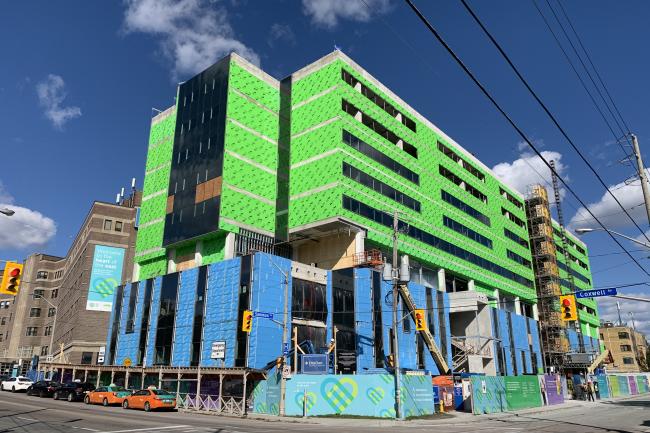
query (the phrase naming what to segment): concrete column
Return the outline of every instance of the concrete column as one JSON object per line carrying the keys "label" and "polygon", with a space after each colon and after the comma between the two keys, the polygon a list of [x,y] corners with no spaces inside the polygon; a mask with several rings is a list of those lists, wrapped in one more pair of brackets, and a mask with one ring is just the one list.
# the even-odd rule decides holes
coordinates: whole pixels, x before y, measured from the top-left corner
{"label": "concrete column", "polygon": [[472,279],[468,281],[468,291],[475,291],[475,280]]}
{"label": "concrete column", "polygon": [[84,380],[82,381],[87,382],[88,372],[88,371],[86,368],[84,371]]}
{"label": "concrete column", "polygon": [[361,253],[365,251],[365,238],[366,236],[365,231],[357,231],[355,235],[355,253]]}
{"label": "concrete column", "polygon": [[200,240],[196,242],[195,253],[195,257],[194,262],[195,260],[195,266],[201,266],[202,264],[202,256],[203,242],[204,241]]}
{"label": "concrete column", "polygon": [[72,376],[72,381],[75,381],[76,379],[76,367],[73,367]]}
{"label": "concrete column", "polygon": [[539,313],[538,304],[533,304],[532,308],[533,312],[533,318],[538,321],[539,319]]}
{"label": "concrete column", "polygon": [[126,369],[125,376],[124,388],[128,389],[130,375],[130,371]]}
{"label": "concrete column", "polygon": [[132,276],[132,281],[139,281],[139,278],[140,266],[138,263],[134,263],[133,267]]}
{"label": "concrete column", "polygon": [[446,292],[445,275],[445,269],[441,267],[438,271],[438,290],[443,291],[441,292]]}
{"label": "concrete column", "polygon": [[168,251],[168,266],[167,271],[168,273],[172,273],[176,271],[176,265],[175,260],[176,256],[176,252],[175,250],[172,250]]}
{"label": "concrete column", "polygon": [[100,385],[101,375],[101,370],[97,370],[96,387],[97,389]]}
{"label": "concrete column", "polygon": [[515,297],[514,300],[514,305],[516,314],[520,315],[522,314],[521,307],[520,297]]}
{"label": "concrete column", "polygon": [[162,381],[163,377],[162,368],[159,369],[158,380],[158,388],[161,389],[162,387]]}
{"label": "concrete column", "polygon": [[235,242],[236,234],[231,232],[229,232],[226,236],[224,250],[224,260],[226,260],[231,259],[235,257]]}
{"label": "concrete column", "polygon": [[110,384],[111,386],[114,382],[114,379],[115,373],[114,369],[111,369],[111,377]]}

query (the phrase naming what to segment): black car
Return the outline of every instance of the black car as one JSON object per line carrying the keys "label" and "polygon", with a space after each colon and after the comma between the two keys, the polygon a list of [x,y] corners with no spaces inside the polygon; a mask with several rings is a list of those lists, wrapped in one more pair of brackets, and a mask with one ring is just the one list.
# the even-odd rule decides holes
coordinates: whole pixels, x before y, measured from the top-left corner
{"label": "black car", "polygon": [[95,389],[95,385],[91,383],[87,382],[69,382],[59,386],[54,389],[53,396],[54,399],[66,399],[70,402],[75,401],[82,401],[86,393]]}
{"label": "black car", "polygon": [[29,387],[26,392],[28,396],[38,395],[40,397],[51,397],[56,389],[62,385],[58,382],[47,380],[41,380],[43,381],[38,381]]}

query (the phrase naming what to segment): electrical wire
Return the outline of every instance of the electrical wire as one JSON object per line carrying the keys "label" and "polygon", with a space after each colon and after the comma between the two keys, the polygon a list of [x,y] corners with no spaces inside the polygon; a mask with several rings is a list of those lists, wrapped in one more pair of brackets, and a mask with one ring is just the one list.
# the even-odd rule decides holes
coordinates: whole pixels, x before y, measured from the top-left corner
{"label": "electrical wire", "polygon": [[642,272],[650,277],[650,274],[607,229],[604,225],[593,213],[582,200],[568,184],[556,171],[544,157],[528,137],[504,110],[496,100],[458,56],[426,18],[413,3],[412,0],[405,0],[418,17],[461,68],[488,99],[499,112],[534,152],[557,177],[565,187],[580,203],[608,234],[615,243],[623,250],[627,252],[627,254],[634,262]]}
{"label": "electrical wire", "polygon": [[576,152],[609,194],[646,239],[650,242],[650,238],[645,232],[636,222],[614,194],[609,188],[597,171],[574,142],[568,135],[564,128],[560,125],[558,120],[551,112],[545,103],[541,100],[539,96],[532,88],[528,82],[521,73],[501,46],[487,29],[483,23],[471,8],[466,0],[460,0],[465,8],[508,64],[520,81],[526,88],[547,115],[558,129],[571,146]]}

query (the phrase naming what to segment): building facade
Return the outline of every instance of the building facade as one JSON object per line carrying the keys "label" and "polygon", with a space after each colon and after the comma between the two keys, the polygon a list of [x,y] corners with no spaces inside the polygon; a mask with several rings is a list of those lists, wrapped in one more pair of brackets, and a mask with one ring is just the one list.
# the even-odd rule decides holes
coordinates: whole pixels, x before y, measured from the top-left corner
{"label": "building facade", "polygon": [[617,325],[610,322],[605,322],[600,328],[601,339],[611,355],[609,359],[605,364],[609,372],[620,372],[624,373],[649,371],[647,358],[648,344],[645,335],[627,326]]}
{"label": "building facade", "polygon": [[38,253],[30,255],[25,261],[20,291],[17,296],[0,298],[0,334],[3,340],[0,344],[0,352],[5,370],[16,364],[25,372],[34,356],[78,364],[95,364],[105,343],[114,288],[124,281],[130,280],[136,235],[136,206],[138,197],[117,204],[94,202],[84,220],[66,256],[59,257]]}
{"label": "building facade", "polygon": [[[178,87],[177,104],[153,118],[148,147],[141,216],[134,260],[133,281],[117,290],[107,343],[108,363],[139,365],[215,365],[209,357],[211,344],[224,341],[228,349],[226,365],[259,368],[281,354],[282,331],[275,322],[256,320],[250,336],[238,329],[244,309],[280,314],[284,298],[291,308],[285,333],[296,327],[299,341],[309,341],[315,351],[324,349],[337,326],[337,345],[354,359],[355,371],[385,366],[390,348],[391,322],[384,314],[387,290],[373,264],[391,256],[394,214],[399,232],[399,253],[410,255],[411,282],[407,287],[417,307],[426,309],[433,338],[454,371],[520,374],[537,372],[542,368],[537,323],[536,295],[523,196],[502,182],[483,164],[339,50],[279,81],[233,53]],[[404,347],[403,366],[437,371],[425,343],[407,318],[397,332]]]}

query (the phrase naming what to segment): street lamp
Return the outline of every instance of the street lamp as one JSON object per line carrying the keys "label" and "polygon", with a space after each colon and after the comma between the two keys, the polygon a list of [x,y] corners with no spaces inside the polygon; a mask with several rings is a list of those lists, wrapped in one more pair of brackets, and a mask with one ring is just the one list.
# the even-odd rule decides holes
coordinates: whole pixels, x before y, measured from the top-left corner
{"label": "street lamp", "polygon": [[54,332],[55,332],[57,315],[58,315],[58,307],[46,299],[43,295],[37,293],[33,293],[33,298],[36,299],[40,298],[48,304],[53,308],[54,308],[54,312],[53,327],[52,325],[50,344],[48,352],[48,358],[52,356]]}
{"label": "street lamp", "polygon": [[605,231],[611,234],[616,235],[638,244],[646,248],[650,249],[650,244],[643,242],[623,234],[616,232],[612,230],[600,228],[579,228],[574,230],[576,234],[580,235],[596,231]]}
{"label": "street lamp", "polygon": [[7,216],[13,216],[15,213],[15,211],[11,209],[7,208],[3,208],[5,209],[0,209],[0,213],[1,213]]}

